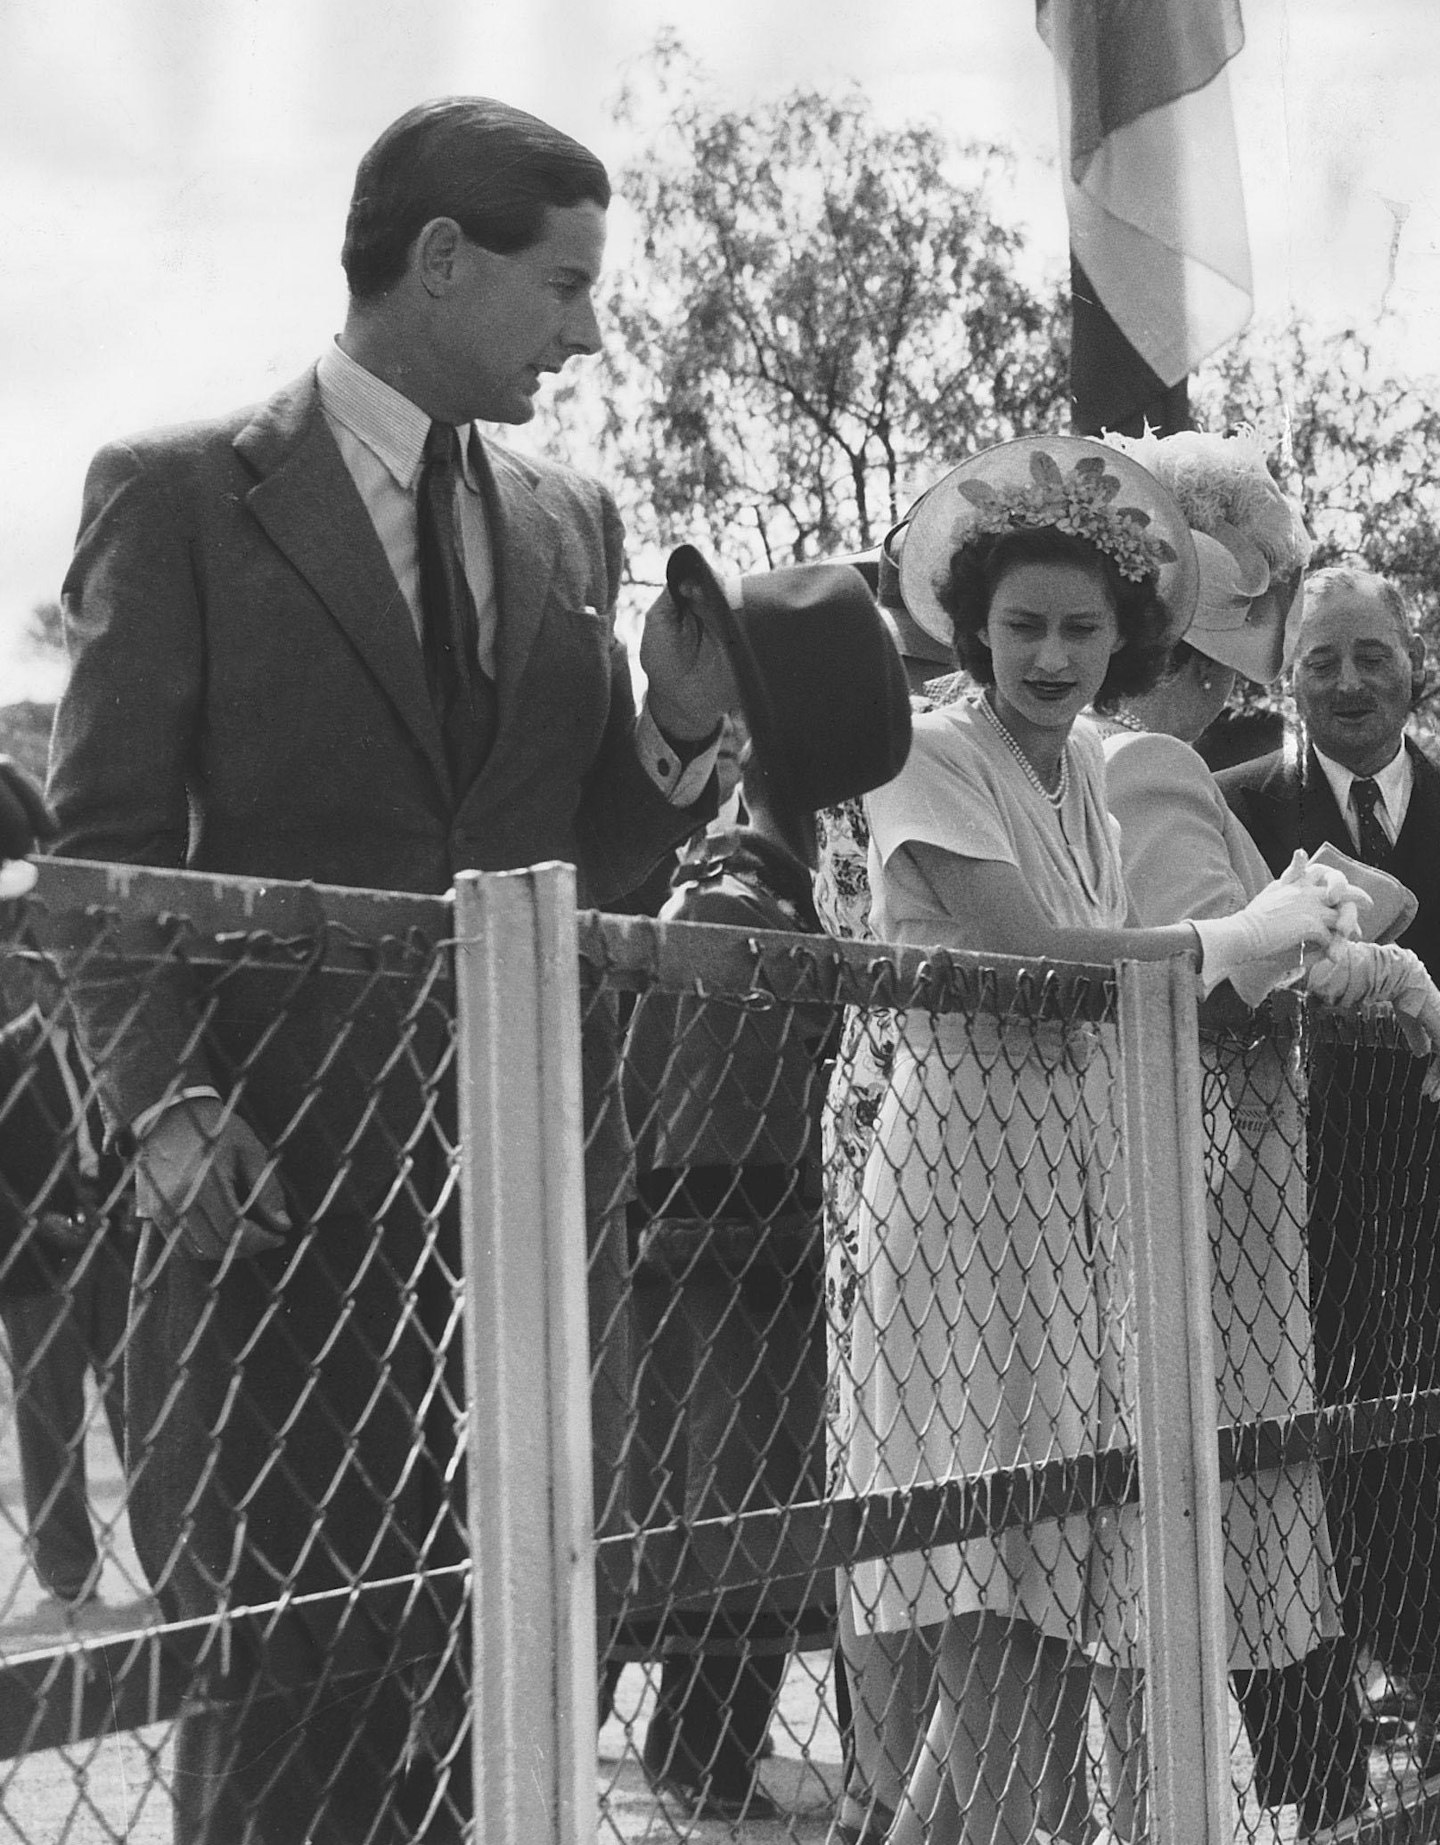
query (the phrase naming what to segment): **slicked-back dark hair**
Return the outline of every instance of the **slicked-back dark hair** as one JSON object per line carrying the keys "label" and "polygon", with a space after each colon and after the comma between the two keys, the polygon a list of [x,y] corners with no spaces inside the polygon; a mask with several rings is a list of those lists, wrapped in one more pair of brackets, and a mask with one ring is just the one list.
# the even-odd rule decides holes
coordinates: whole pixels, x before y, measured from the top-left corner
{"label": "slicked-back dark hair", "polygon": [[450,97],[419,104],[388,127],[359,162],[341,257],[353,299],[374,298],[399,281],[415,238],[426,223],[441,217],[453,218],[471,241],[499,254],[512,254],[533,245],[542,235],[547,209],[589,202],[608,208],[612,191],[605,165],[583,145],[528,113],[485,97]]}
{"label": "slicked-back dark hair", "polygon": [[960,665],[980,684],[994,684],[993,662],[979,631],[986,626],[994,593],[1006,571],[1023,564],[1072,563],[1097,571],[1109,590],[1123,644],[1114,652],[1095,704],[1146,691],[1158,682],[1169,654],[1165,617],[1153,577],[1138,581],[1122,576],[1110,557],[1086,539],[1048,527],[1023,527],[983,536],[954,553],[948,579],[937,588],[938,599],[952,619],[955,654]]}

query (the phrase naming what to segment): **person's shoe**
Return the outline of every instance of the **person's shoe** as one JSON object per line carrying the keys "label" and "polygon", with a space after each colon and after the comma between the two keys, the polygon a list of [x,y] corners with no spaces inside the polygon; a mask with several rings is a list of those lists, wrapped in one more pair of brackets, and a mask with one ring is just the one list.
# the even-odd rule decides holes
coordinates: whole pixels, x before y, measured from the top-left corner
{"label": "person's shoe", "polygon": [[1423,1706],[1411,1729],[1409,1741],[1410,1754],[1416,1771],[1420,1778],[1427,1781],[1440,1773],[1440,1736],[1437,1732],[1437,1720],[1433,1713]]}
{"label": "person's shoe", "polygon": [[1403,1678],[1386,1676],[1375,1689],[1366,1688],[1363,1703],[1366,1712],[1381,1725],[1411,1722],[1421,1713],[1422,1701],[1415,1689]]}
{"label": "person's shoe", "polygon": [[1336,1789],[1323,1787],[1313,1791],[1299,1804],[1297,1834],[1298,1839],[1327,1838],[1363,1813],[1370,1803],[1368,1780],[1362,1784]]}
{"label": "person's shoe", "polygon": [[661,1775],[651,1778],[652,1789],[665,1800],[672,1801],[680,1808],[685,1818],[692,1822],[716,1821],[733,1824],[742,1821],[758,1822],[780,1820],[782,1811],[757,1780],[744,1793],[734,1794],[709,1786],[697,1787],[670,1775]]}
{"label": "person's shoe", "polygon": [[28,1625],[41,1632],[57,1632],[70,1630],[84,1620],[87,1614],[97,1610],[100,1604],[98,1591],[91,1589],[72,1597],[48,1592],[38,1602]]}
{"label": "person's shoe", "polygon": [[836,1818],[827,1845],[883,1845],[895,1821],[895,1813],[881,1802],[872,1797],[867,1804],[854,1796],[848,1796],[843,1804],[853,1812],[864,1807],[866,1816],[859,1821]]}

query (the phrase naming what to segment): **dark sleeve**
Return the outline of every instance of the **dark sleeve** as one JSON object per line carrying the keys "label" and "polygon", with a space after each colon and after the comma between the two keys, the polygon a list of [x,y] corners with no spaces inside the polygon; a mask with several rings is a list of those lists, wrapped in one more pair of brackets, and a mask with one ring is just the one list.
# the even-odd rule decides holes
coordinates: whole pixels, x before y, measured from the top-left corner
{"label": "dark sleeve", "polygon": [[[26,1213],[24,1200],[25,1176],[20,1168],[27,1156],[32,1156],[33,1130],[27,1126],[23,1097],[17,1093],[27,1067],[9,1039],[0,1043],[0,1260],[9,1258],[20,1236]],[[0,1291],[6,1278],[0,1275]]]}
{"label": "dark sleeve", "polygon": [[[185,865],[189,830],[188,784],[200,716],[203,670],[200,611],[187,524],[160,469],[123,444],[97,454],[86,481],[80,534],[62,594],[71,670],[53,734],[48,794],[60,824],[55,850],[66,856],[168,867]],[[73,996],[86,1051],[99,1072],[104,1105],[111,1124],[126,1122],[175,1087],[214,1081],[202,1055],[186,1048],[194,1035],[194,1011],[187,985],[179,974],[147,973],[139,992],[133,972],[90,963]]]}
{"label": "dark sleeve", "polygon": [[47,792],[60,826],[55,850],[67,856],[183,868],[188,844],[187,774],[198,720],[202,673],[200,616],[189,545],[181,517],[158,477],[129,447],[117,444],[97,454],[86,480],[79,538],[62,592],[70,677],[56,715]]}
{"label": "dark sleeve", "polygon": [[1272,876],[1279,876],[1290,862],[1297,840],[1283,838],[1275,817],[1279,810],[1274,802],[1257,800],[1253,771],[1249,763],[1218,773],[1216,781],[1231,811],[1244,827],[1265,860]]}
{"label": "dark sleeve", "polygon": [[[577,822],[587,894],[598,905],[636,889],[659,859],[712,818],[718,807],[717,786],[714,776],[700,797],[687,808],[670,804],[643,768],[634,745],[636,713],[628,653],[618,637],[611,642],[609,715],[606,728],[583,789]],[[623,526],[611,496],[600,488],[602,543],[608,609],[613,609],[618,595],[623,555]]]}

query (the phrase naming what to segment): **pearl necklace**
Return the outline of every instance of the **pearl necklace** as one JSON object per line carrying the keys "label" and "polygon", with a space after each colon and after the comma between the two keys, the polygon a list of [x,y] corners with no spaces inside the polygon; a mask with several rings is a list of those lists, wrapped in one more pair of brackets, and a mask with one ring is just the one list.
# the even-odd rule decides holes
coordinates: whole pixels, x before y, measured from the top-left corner
{"label": "pearl necklace", "polygon": [[1068,739],[1061,753],[1058,783],[1053,791],[1048,788],[1018,743],[993,708],[988,692],[982,692],[978,704],[1013,755],[1031,785],[1057,811],[1061,808],[1068,790],[1069,781],[1068,764]]}
{"label": "pearl necklace", "polygon": [[1145,734],[1145,727],[1141,721],[1128,711],[1120,707],[1101,715],[1097,713],[1099,722],[1113,724],[1136,734]]}

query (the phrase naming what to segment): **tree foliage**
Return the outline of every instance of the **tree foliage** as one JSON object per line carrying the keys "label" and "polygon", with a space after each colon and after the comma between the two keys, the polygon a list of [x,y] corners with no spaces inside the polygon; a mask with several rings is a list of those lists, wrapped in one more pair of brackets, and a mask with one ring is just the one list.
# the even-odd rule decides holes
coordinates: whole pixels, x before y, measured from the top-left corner
{"label": "tree foliage", "polygon": [[[1222,429],[1240,421],[1253,424],[1266,441],[1277,477],[1302,500],[1316,545],[1311,569],[1348,559],[1395,579],[1407,596],[1433,659],[1440,644],[1440,415],[1431,386],[1398,374],[1378,361],[1373,340],[1352,327],[1324,336],[1300,319],[1279,330],[1253,329],[1219,353],[1193,381],[1192,406],[1198,426]],[[1420,727],[1430,736],[1440,727],[1440,699],[1433,690],[1421,704]],[[1274,703],[1272,695],[1252,695],[1252,703]]]}
{"label": "tree foliage", "polygon": [[1058,288],[1033,290],[1016,275],[1022,237],[992,217],[987,190],[1003,158],[994,148],[955,145],[931,126],[882,127],[858,89],[833,98],[807,89],[741,112],[717,106],[674,40],[660,42],[616,112],[645,148],[618,178],[637,227],[635,254],[605,301],[601,451],[608,480],[619,489],[634,545],[653,548],[689,536],[735,564],[764,567],[876,544],[919,487],[978,446],[1065,421],[1064,303]]}

